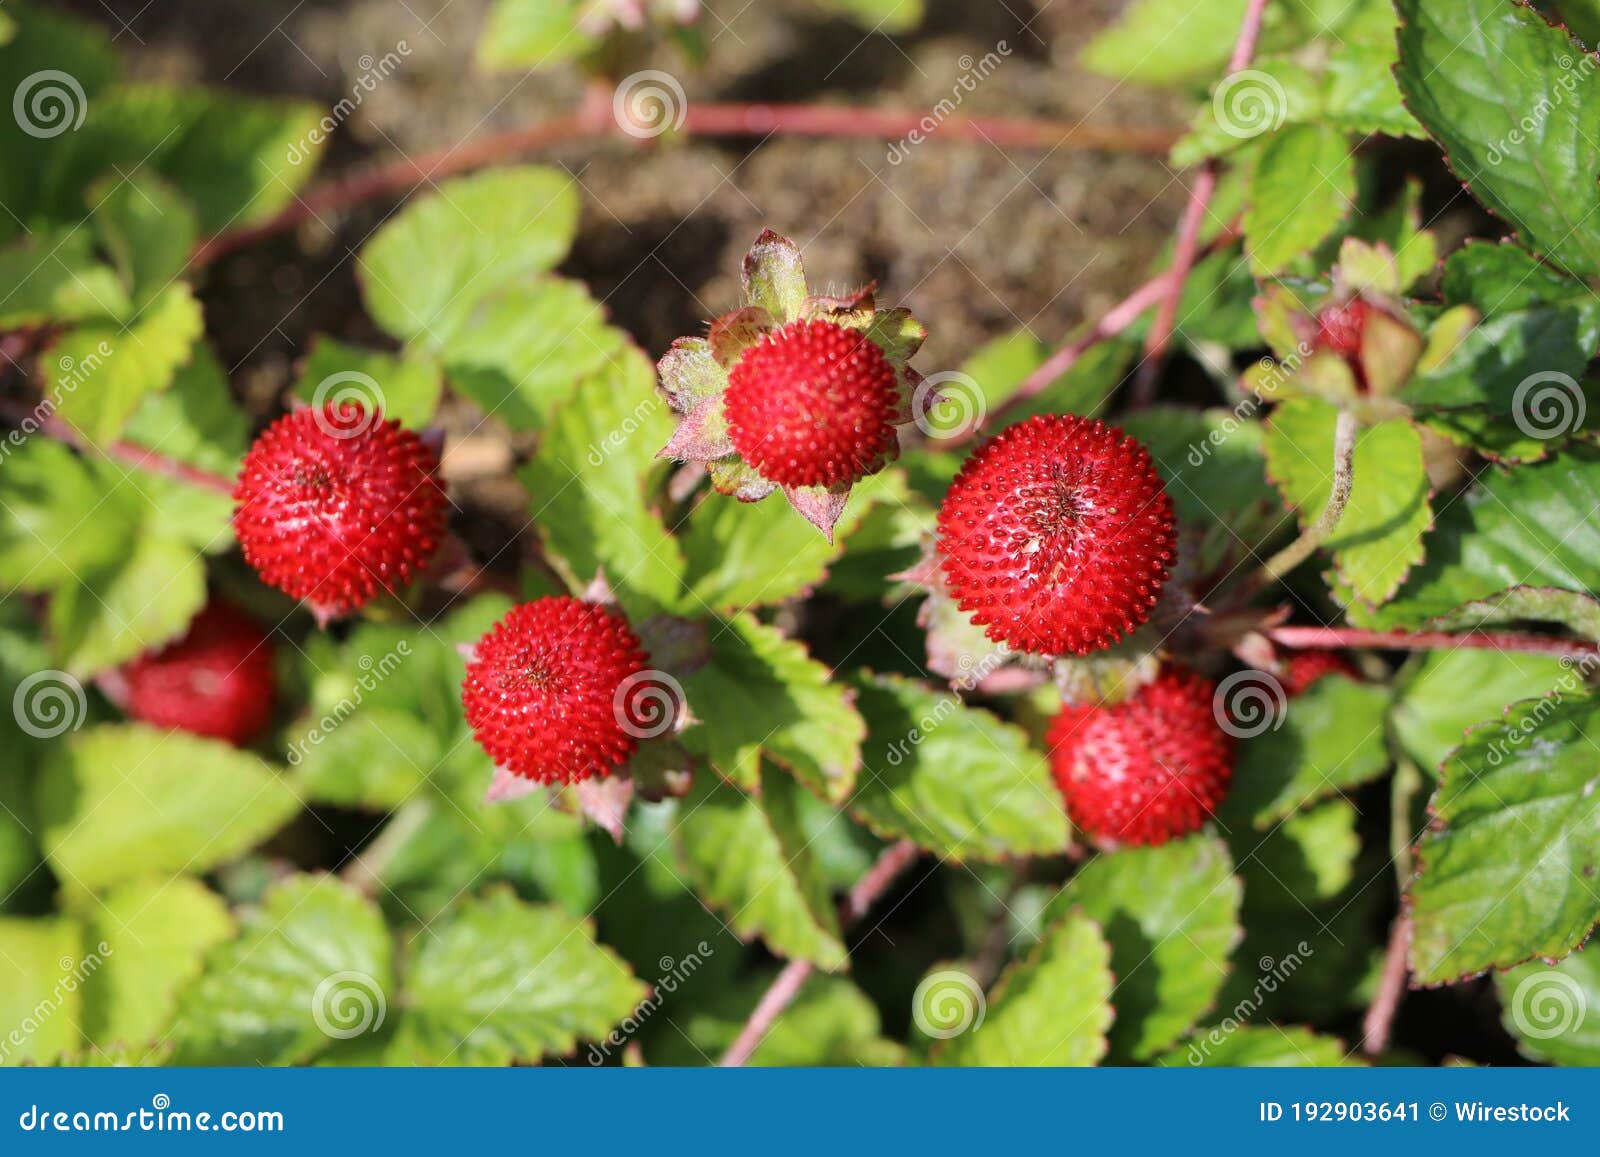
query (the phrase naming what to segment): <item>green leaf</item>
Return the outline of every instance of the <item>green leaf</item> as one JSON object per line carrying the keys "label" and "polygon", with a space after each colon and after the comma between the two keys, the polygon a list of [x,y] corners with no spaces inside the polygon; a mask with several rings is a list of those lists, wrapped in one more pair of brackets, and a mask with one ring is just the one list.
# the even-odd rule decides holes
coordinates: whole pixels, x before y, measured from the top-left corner
{"label": "green leaf", "polygon": [[170,880],[149,879],[121,885],[87,908],[89,944],[98,944],[103,959],[93,981],[85,986],[83,1024],[85,1035],[99,1046],[147,1045],[161,1040],[172,1021],[180,994],[201,975],[204,955],[234,934],[234,922],[224,902],[200,882],[182,877]]}
{"label": "green leaf", "polygon": [[1057,853],[1065,848],[1069,836],[1064,809],[1042,754],[1029,745],[1026,734],[985,711],[966,706],[952,693],[938,694],[917,683],[893,676],[853,678],[858,707],[870,730],[863,752],[861,781],[848,807],[875,831],[889,838],[908,838],[946,858],[990,860],[1011,856]]}
{"label": "green leaf", "polygon": [[391,941],[375,904],[331,877],[296,876],[270,889],[257,909],[244,916],[242,936],[212,952],[203,979],[183,991],[173,1032],[177,1047],[173,1063],[185,1065],[276,1065],[304,1063],[333,1045],[377,1032],[388,1018],[395,988]]}
{"label": "green leaf", "polygon": [[1244,16],[1247,0],[1216,0],[1199,6],[1188,0],[1137,0],[1128,6],[1118,23],[1097,35],[1082,52],[1081,64],[1093,73],[1138,83],[1179,86],[1208,79],[1227,63]]}
{"label": "green leaf", "polygon": [[1093,1066],[1107,1053],[1106,1033],[1113,1020],[1111,950],[1097,922],[1075,910],[1048,927],[1038,945],[1024,958],[1007,969],[990,994],[982,1022],[946,1041],[932,1053],[935,1062],[944,1066]]}
{"label": "green leaf", "polygon": [[[68,918],[27,919],[0,917],[0,1024],[7,1026],[7,1035],[0,1038],[0,1064],[14,1065],[52,1061],[65,1054],[77,1052],[81,1044],[82,970],[86,962],[81,924]],[[99,965],[97,957],[88,971]]]}
{"label": "green leaf", "polygon": [[916,30],[922,23],[924,16],[924,0],[815,0],[819,4],[849,17],[869,31],[892,35],[906,34]]}
{"label": "green leaf", "polygon": [[132,307],[128,292],[115,270],[94,255],[90,231],[80,229],[63,231],[37,230],[0,250],[0,285],[5,288],[0,300],[0,329],[41,324],[126,318]]}
{"label": "green leaf", "polygon": [[498,1065],[573,1052],[579,1040],[601,1038],[633,1011],[648,991],[613,952],[595,943],[589,923],[554,907],[525,905],[508,890],[497,890],[480,899],[464,901],[412,943],[406,970],[405,1007],[390,1053],[393,1063],[476,1065]]}
{"label": "green leaf", "polygon": [[1340,1067],[1359,1066],[1362,1062],[1351,1059],[1344,1043],[1336,1038],[1319,1035],[1301,1026],[1246,1026],[1229,1029],[1218,1027],[1195,1035],[1181,1048],[1161,1058],[1157,1063],[1163,1066],[1238,1067]]}
{"label": "green leaf", "polygon": [[47,388],[56,399],[58,412],[95,444],[115,441],[143,398],[170,387],[179,368],[190,360],[204,327],[200,305],[187,285],[178,281],[161,291],[123,328],[92,323],[73,330],[56,343],[42,363]]}
{"label": "green leaf", "polygon": [[1500,0],[1395,0],[1401,19],[1398,81],[1411,110],[1445,150],[1452,169],[1488,208],[1514,226],[1529,246],[1577,275],[1600,274],[1600,101],[1595,99],[1593,62],[1563,30],[1551,27],[1536,11]]}
{"label": "green leaf", "polygon": [[277,830],[298,809],[299,801],[272,769],[257,758],[218,741],[133,724],[85,728],[68,738],[39,782],[38,806],[42,846],[51,865],[68,888],[93,891],[137,874],[201,873],[235,857]]}
{"label": "green leaf", "polygon": [[0,478],[0,500],[5,517],[0,519],[0,583],[8,588],[45,593],[75,580],[80,573],[97,571],[121,558],[131,547],[139,512],[138,493],[110,486],[101,471],[90,467],[62,443],[36,436],[8,454]]}
{"label": "green leaf", "polygon": [[1259,277],[1284,271],[1332,234],[1355,207],[1356,187],[1354,156],[1343,132],[1327,125],[1296,125],[1273,136],[1260,153],[1252,181],[1251,198],[1244,222],[1252,268]]}
{"label": "green leaf", "polygon": [[599,42],[580,26],[585,0],[494,0],[476,50],[477,63],[486,70],[535,69],[556,65],[583,56]]}
{"label": "green leaf", "polygon": [[1320,679],[1305,691],[1267,714],[1273,718],[1273,726],[1239,742],[1233,803],[1249,816],[1251,824],[1262,829],[1333,794],[1350,790],[1381,776],[1390,765],[1385,738],[1385,724],[1391,695],[1386,687],[1336,676]]}
{"label": "green leaf", "polygon": [[1429,558],[1413,572],[1393,603],[1374,612],[1352,605],[1349,616],[1356,625],[1381,628],[1417,626],[1433,621],[1454,626],[1520,619],[1559,622],[1591,637],[1600,637],[1600,612],[1590,592],[1600,589],[1600,524],[1592,516],[1600,501],[1600,452],[1582,446],[1512,471],[1487,470],[1472,488],[1445,507],[1429,540]]}
{"label": "green leaf", "polygon": [[1600,917],[1600,901],[1591,882],[1600,868],[1600,798],[1593,754],[1600,732],[1600,708],[1589,696],[1559,696],[1514,704],[1504,719],[1473,730],[1441,769],[1441,783],[1430,807],[1438,825],[1419,844],[1421,871],[1409,894],[1415,929],[1411,953],[1413,971],[1421,983],[1449,982],[1491,967],[1508,967],[1535,957],[1558,958],[1583,942]]}
{"label": "green leaf", "polygon": [[102,181],[92,188],[88,197],[94,208],[92,220],[101,244],[111,257],[133,302],[141,304],[162,291],[184,268],[198,237],[199,226],[192,206],[167,183],[148,175],[136,174],[128,178]]}
{"label": "green leaf", "polygon": [[[123,431],[123,440],[158,451],[163,455],[229,478],[235,475],[249,440],[250,420],[232,396],[223,367],[207,342],[196,344],[193,360],[177,371],[169,389],[144,398]],[[231,519],[233,503],[228,495],[217,495],[224,524]]]}
{"label": "green leaf", "polygon": [[443,392],[443,378],[439,365],[424,356],[401,357],[380,351],[356,347],[326,336],[317,336],[301,368],[294,395],[311,405],[348,399],[362,401],[370,408],[380,409],[385,416],[409,428],[419,429],[431,423]]}
{"label": "green leaf", "polygon": [[836,803],[850,793],[855,782],[866,726],[852,706],[849,692],[834,682],[828,669],[808,656],[805,647],[746,614],[732,619],[713,623],[710,661],[683,680],[688,707],[699,723],[682,733],[683,746],[707,759],[719,774],[733,783],[752,790],[758,785],[763,754],[791,772],[803,785],[822,798]]}
{"label": "green leaf", "polygon": [[[1338,574],[1358,600],[1379,605],[1393,596],[1410,569],[1424,557],[1423,534],[1431,526],[1430,489],[1418,433],[1406,420],[1390,420],[1362,429],[1357,435],[1351,495],[1341,520],[1323,547],[1332,552]],[[1286,502],[1298,508],[1303,526],[1314,524],[1331,498],[1336,414],[1335,407],[1314,398],[1298,398],[1278,406],[1272,416],[1264,446],[1269,474],[1275,479]]]}
{"label": "green leaf", "polygon": [[801,787],[794,779],[764,768],[759,799],[710,776],[701,776],[679,809],[673,838],[686,875],[697,893],[725,914],[732,930],[745,940],[759,935],[775,955],[793,960],[809,960],[830,971],[845,967],[848,959],[829,887],[801,829],[798,812]]}
{"label": "green leaf", "polygon": [[579,201],[571,179],[557,168],[509,167],[444,182],[436,192],[416,198],[381,228],[361,252],[359,266],[365,302],[373,318],[392,335],[435,351],[444,348],[484,298],[514,281],[549,270],[564,258],[576,233]]}
{"label": "green leaf", "polygon": [[1419,766],[1433,773],[1462,741],[1468,727],[1501,717],[1508,705],[1523,699],[1536,698],[1558,688],[1573,691],[1580,681],[1568,661],[1546,656],[1463,647],[1421,656],[1402,687],[1390,715],[1390,725],[1397,743]]}
{"label": "green leaf", "polygon": [[1600,1065],[1600,950],[1577,951],[1554,966],[1535,961],[1494,977],[1502,1005],[1504,1026],[1519,1042],[1520,1050],[1530,1059],[1563,1065],[1586,1066]]}
{"label": "green leaf", "polygon": [[538,451],[522,473],[543,540],[573,589],[583,589],[602,569],[623,607],[636,616],[673,608],[679,601],[684,564],[682,551],[646,499],[647,485],[661,464],[654,457],[669,435],[670,419],[654,388],[654,370],[636,347],[628,346],[605,370],[579,384],[573,399],[553,416]]}
{"label": "green leaf", "polygon": [[1048,920],[1078,907],[1104,929],[1110,942],[1116,1018],[1109,1041],[1113,1057],[1145,1061],[1171,1046],[1213,1005],[1228,973],[1228,958],[1242,934],[1238,919],[1242,893],[1226,846],[1214,839],[1197,836],[1157,848],[1131,848],[1096,857],[1053,898],[1043,917]]}

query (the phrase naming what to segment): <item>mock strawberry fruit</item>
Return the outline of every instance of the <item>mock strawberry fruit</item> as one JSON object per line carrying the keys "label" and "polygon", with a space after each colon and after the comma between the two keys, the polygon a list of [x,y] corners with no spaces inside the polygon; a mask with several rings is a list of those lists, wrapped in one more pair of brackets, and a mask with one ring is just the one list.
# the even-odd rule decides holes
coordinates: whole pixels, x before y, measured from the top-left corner
{"label": "mock strawberry fruit", "polygon": [[1359,358],[1371,306],[1364,300],[1358,297],[1345,302],[1330,306],[1317,316],[1317,345],[1347,359]]}
{"label": "mock strawberry fruit", "polygon": [[882,467],[897,447],[896,420],[900,405],[895,371],[879,347],[861,333],[825,320],[796,321],[770,332],[747,350],[731,370],[724,400],[731,441],[740,455],[764,477],[787,487],[829,486],[858,481]]}
{"label": "mock strawberry fruit", "polygon": [[649,669],[642,643],[619,613],[602,606],[569,597],[545,597],[514,608],[473,647],[462,689],[466,718],[479,743],[502,770],[539,783],[572,783],[610,774],[615,766],[631,758],[641,738],[660,732],[634,716],[637,707],[630,693]]}
{"label": "mock strawberry fruit", "polygon": [[1036,416],[1004,430],[971,455],[947,492],[939,513],[937,550],[949,595],[991,639],[1017,650],[1050,655],[1080,655],[1113,644],[1143,623],[1156,603],[1177,549],[1172,503],[1146,449],[1115,426],[1072,415]]}
{"label": "mock strawberry fruit", "polygon": [[1154,846],[1198,830],[1224,798],[1233,770],[1234,738],[1221,727],[1213,711],[1214,683],[1187,670],[1168,669],[1127,699],[1116,704],[1066,706],[1054,720],[1048,732],[1052,767],[1071,819],[1082,830],[1102,843]]}
{"label": "mock strawberry fruit", "polygon": [[160,727],[182,730],[243,746],[261,734],[271,720],[276,700],[274,653],[269,636],[255,620],[227,603],[212,601],[195,617],[184,636],[161,649],[142,656],[115,672],[108,682],[108,692],[129,717]]}
{"label": "mock strawberry fruit", "polygon": [[1330,675],[1337,675],[1359,681],[1361,677],[1359,672],[1346,656],[1336,651],[1321,649],[1308,649],[1291,653],[1285,666],[1284,684],[1288,695],[1292,697],[1300,695],[1321,679]]}
{"label": "mock strawberry fruit", "polygon": [[444,537],[446,499],[435,478],[439,456],[417,435],[352,401],[298,409],[275,422],[258,437],[245,459],[235,491],[234,528],[245,557],[266,583],[307,602],[321,623],[359,609],[381,591],[395,591],[413,579],[434,555]]}

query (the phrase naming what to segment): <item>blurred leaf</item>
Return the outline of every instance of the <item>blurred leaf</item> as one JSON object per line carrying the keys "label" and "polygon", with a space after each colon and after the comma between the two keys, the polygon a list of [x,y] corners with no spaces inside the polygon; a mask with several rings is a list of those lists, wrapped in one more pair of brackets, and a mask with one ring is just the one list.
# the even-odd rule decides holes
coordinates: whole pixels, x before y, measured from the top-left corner
{"label": "blurred leaf", "polygon": [[1432,652],[1418,658],[1414,672],[1406,679],[1390,714],[1390,726],[1399,745],[1419,766],[1434,774],[1451,751],[1461,744],[1467,729],[1476,724],[1500,718],[1511,703],[1544,695],[1557,687],[1573,690],[1582,682],[1569,663],[1547,656],[1466,647]]}
{"label": "blurred leaf", "polygon": [[1504,1027],[1518,1041],[1520,1050],[1532,1060],[1564,1065],[1593,1066],[1600,1064],[1600,951],[1591,950],[1575,952],[1554,966],[1536,961],[1494,976],[1502,1006]]}
{"label": "blurred leaf", "polygon": [[924,16],[924,0],[814,0],[818,5],[849,17],[868,31],[888,35],[901,35],[915,31],[922,23]]}
{"label": "blurred leaf", "polygon": [[83,962],[83,929],[77,921],[66,918],[25,919],[0,916],[0,1024],[8,1025],[8,1034],[0,1044],[0,1065],[48,1062],[77,1051],[81,1043],[80,1027],[82,998],[79,970]]}
{"label": "blurred leaf", "polygon": [[116,271],[93,254],[92,235],[86,230],[55,231],[40,229],[0,249],[0,286],[6,287],[0,301],[0,327],[10,328],[49,323],[114,320],[126,317],[132,308],[128,293]]}
{"label": "blurred leaf", "polygon": [[425,356],[403,357],[351,345],[326,336],[313,338],[311,348],[300,369],[294,395],[308,403],[338,401],[347,398],[364,400],[370,408],[381,410],[385,417],[413,429],[422,429],[432,421],[444,388],[440,366]]}
{"label": "blurred leaf", "polygon": [[[123,431],[124,440],[156,451],[165,456],[229,478],[235,476],[249,440],[249,418],[231,396],[225,371],[208,343],[197,343],[192,361],[178,370],[169,389],[144,397]],[[233,503],[227,495],[217,496],[223,505],[225,522],[231,518]]]}
{"label": "blurred leaf", "polygon": [[203,873],[247,850],[278,829],[299,808],[299,801],[275,772],[258,758],[219,741],[131,724],[87,727],[64,741],[39,784],[38,811],[45,855],[67,888],[93,891],[142,873]]}
{"label": "blurred leaf", "polygon": [[93,207],[92,220],[101,244],[111,257],[133,302],[141,305],[164,290],[183,271],[198,237],[199,226],[192,206],[167,183],[148,175],[136,174],[124,179],[99,181],[90,191],[89,200]]}
{"label": "blurred leaf", "polygon": [[1274,135],[1261,151],[1252,182],[1252,198],[1243,223],[1253,270],[1261,277],[1282,272],[1332,234],[1355,208],[1356,186],[1353,152],[1344,134],[1334,127],[1307,124],[1294,126]]}
{"label": "blurred leaf", "polygon": [[477,46],[477,62],[482,68],[499,70],[522,69],[535,70],[556,65],[580,57],[595,47],[597,40],[579,26],[587,0],[494,0]]}

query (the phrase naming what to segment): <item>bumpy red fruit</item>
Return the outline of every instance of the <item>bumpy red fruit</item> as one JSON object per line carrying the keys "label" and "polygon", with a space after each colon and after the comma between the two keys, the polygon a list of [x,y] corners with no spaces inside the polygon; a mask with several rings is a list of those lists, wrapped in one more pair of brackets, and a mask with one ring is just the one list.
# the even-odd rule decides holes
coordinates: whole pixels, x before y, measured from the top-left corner
{"label": "bumpy red fruit", "polygon": [[1360,673],[1348,659],[1339,652],[1322,649],[1295,651],[1290,655],[1285,670],[1285,689],[1290,697],[1300,695],[1321,679],[1330,675],[1339,675],[1354,680],[1360,680]]}
{"label": "bumpy red fruit", "polygon": [[827,321],[796,321],[768,334],[744,352],[730,373],[724,402],[730,440],[740,456],[770,482],[792,487],[830,486],[859,480],[884,466],[897,444],[895,421],[900,408],[895,371],[879,347],[860,333]]}
{"label": "bumpy red fruit", "polygon": [[444,536],[446,499],[435,479],[439,458],[417,435],[350,401],[294,411],[265,429],[246,456],[237,486],[234,528],[246,559],[267,583],[310,604],[321,620],[341,616],[361,607],[381,591],[393,591],[409,582],[434,555]]}
{"label": "bumpy red fruit", "polygon": [[1234,739],[1220,725],[1213,710],[1214,683],[1191,672],[1170,668],[1125,701],[1109,706],[1069,706],[1056,717],[1048,732],[1053,772],[1074,824],[1102,843],[1154,846],[1198,830],[1224,798],[1233,771]]}
{"label": "bumpy red fruit", "polygon": [[276,698],[274,654],[270,638],[256,621],[227,603],[211,602],[192,622],[184,637],[121,668],[113,682],[117,697],[129,717],[160,727],[177,729],[243,746],[261,734],[271,720]]}
{"label": "bumpy red fruit", "polygon": [[1345,358],[1359,357],[1371,308],[1367,302],[1360,298],[1355,298],[1350,301],[1331,306],[1319,314],[1317,341],[1319,346]]}
{"label": "bumpy red fruit", "polygon": [[481,746],[502,769],[542,783],[571,783],[606,774],[633,755],[641,738],[655,732],[633,715],[640,704],[628,690],[649,677],[647,659],[639,639],[617,612],[569,597],[546,597],[514,608],[476,644],[462,689],[467,720]]}
{"label": "bumpy red fruit", "polygon": [[1116,427],[1075,415],[1037,416],[1004,430],[970,457],[950,487],[939,512],[937,548],[948,593],[993,640],[1022,651],[1046,654],[1083,654],[1114,643],[1145,621],[1158,598],[1177,548],[1172,504],[1145,448]]}

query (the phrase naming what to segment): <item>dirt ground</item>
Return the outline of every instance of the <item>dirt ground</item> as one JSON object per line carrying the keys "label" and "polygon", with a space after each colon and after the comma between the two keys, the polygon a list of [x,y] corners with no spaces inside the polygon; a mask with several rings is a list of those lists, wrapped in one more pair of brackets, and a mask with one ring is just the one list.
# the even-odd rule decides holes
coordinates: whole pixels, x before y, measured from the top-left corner
{"label": "dirt ground", "polygon": [[[1159,158],[1061,151],[1004,152],[986,143],[928,142],[894,165],[881,142],[780,139],[753,148],[741,142],[685,143],[643,150],[622,141],[573,144],[540,158],[569,168],[586,190],[584,231],[566,270],[584,279],[651,353],[729,306],[736,294],[738,257],[767,224],[802,241],[813,279],[838,286],[876,276],[888,301],[910,304],[934,334],[920,362],[929,370],[947,368],[983,339],[1021,325],[1053,341],[1140,282],[1181,207],[1184,188]],[[571,108],[583,86],[576,69],[488,76],[471,59],[489,0],[70,0],[67,6],[107,28],[140,77],[200,81],[253,92],[300,95],[333,106],[369,65],[404,44],[403,60],[342,127],[322,166],[322,178],[359,165],[443,147]],[[868,34],[806,0],[711,0],[704,20],[711,51],[698,70],[673,46],[664,44],[638,63],[677,75],[691,99],[847,102],[926,111],[951,94],[963,73],[1004,41],[1009,53],[963,102],[962,112],[1088,121],[1101,126],[1173,127],[1183,111],[1171,98],[1105,82],[1078,69],[1073,58],[1092,32],[1122,7],[1119,0],[934,0],[923,30],[899,41]],[[269,397],[286,379],[294,353],[312,332],[374,337],[359,308],[349,257],[394,205],[380,204],[223,262],[206,286],[215,337],[246,394]]]}

